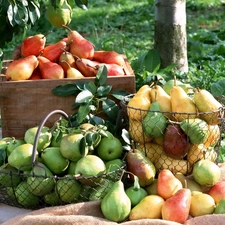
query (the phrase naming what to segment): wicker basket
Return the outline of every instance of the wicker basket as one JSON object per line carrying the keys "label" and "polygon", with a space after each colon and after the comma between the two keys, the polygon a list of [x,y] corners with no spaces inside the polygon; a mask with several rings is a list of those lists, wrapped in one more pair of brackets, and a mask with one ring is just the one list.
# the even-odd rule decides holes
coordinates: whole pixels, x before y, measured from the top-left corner
{"label": "wicker basket", "polygon": [[[59,114],[68,119],[68,115],[62,110],[55,110],[51,112],[43,119],[38,128],[33,147],[32,160],[32,165],[23,165],[26,166],[32,166],[31,172],[19,170],[12,170],[12,171],[0,169],[0,180],[5,181],[0,184],[0,202],[5,204],[22,208],[36,209],[56,205],[63,205],[67,204],[101,199],[107,192],[113,183],[121,177],[125,168],[125,164],[116,170],[97,176],[92,176],[88,177],[72,175],[66,175],[67,171],[61,176],[53,175],[55,176],[37,176],[33,171],[34,166],[38,166],[41,169],[45,170],[45,169],[40,162],[40,158],[36,154],[37,145],[40,133],[47,120],[54,114]],[[35,178],[36,186],[36,190],[31,193],[28,181],[29,177]],[[40,194],[39,190],[44,190],[44,194]],[[47,174],[46,170],[44,174]]]}
{"label": "wicker basket", "polygon": [[[129,132],[130,138],[135,143],[135,147],[143,151],[154,164],[158,173],[162,169],[169,169],[175,173],[180,172],[185,175],[191,174],[194,164],[199,160],[205,158],[217,163],[219,158],[221,140],[222,136],[221,135],[224,131],[224,114],[225,106],[216,111],[204,113],[198,113],[196,119],[191,119],[197,114],[185,113],[178,113],[155,111],[165,118],[167,122],[166,128],[162,131],[160,136],[156,137],[148,136],[145,130],[144,122],[146,123],[145,115],[150,111],[148,110],[142,110],[128,106],[128,102],[135,95],[131,94],[122,99],[121,104],[125,117],[126,124],[126,128]],[[207,138],[199,137],[196,135],[191,134],[192,130],[184,132],[181,128],[181,124],[182,123],[173,118],[176,113],[176,117],[183,117],[190,123],[190,127],[194,125],[203,116],[207,116],[208,118],[217,116],[219,120],[218,124],[213,127],[205,122],[205,129],[207,129]],[[160,128],[159,121],[154,121],[155,123],[150,125],[156,130]],[[142,118],[139,120],[133,119],[135,114],[137,117]],[[132,118],[128,116],[128,111],[133,114]],[[175,136],[171,136],[171,132]],[[193,139],[196,138],[196,141]]]}

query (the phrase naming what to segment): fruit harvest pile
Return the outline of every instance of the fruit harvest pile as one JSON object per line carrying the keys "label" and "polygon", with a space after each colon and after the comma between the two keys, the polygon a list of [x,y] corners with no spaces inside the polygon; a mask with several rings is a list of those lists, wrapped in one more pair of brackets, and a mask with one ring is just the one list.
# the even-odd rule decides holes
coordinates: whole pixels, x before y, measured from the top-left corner
{"label": "fruit harvest pile", "polygon": [[25,38],[19,46],[15,48],[13,55],[13,59],[6,70],[6,79],[11,81],[28,80],[51,79],[58,79],[69,78],[78,79],[86,77],[95,77],[99,69],[104,66],[107,68],[108,76],[126,75],[124,56],[114,51],[95,50],[94,45],[75,30],[71,30],[69,27],[64,25],[65,30],[69,30],[68,34],[57,42],[46,45],[46,36],[42,34],[38,34]]}

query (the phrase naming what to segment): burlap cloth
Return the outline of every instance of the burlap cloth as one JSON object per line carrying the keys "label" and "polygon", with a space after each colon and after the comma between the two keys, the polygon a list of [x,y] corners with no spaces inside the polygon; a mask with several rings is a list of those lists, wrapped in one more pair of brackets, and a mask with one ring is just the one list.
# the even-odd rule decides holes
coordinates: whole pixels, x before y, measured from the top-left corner
{"label": "burlap cloth", "polygon": [[[90,202],[80,203],[74,204],[70,204],[63,206],[48,207],[33,211],[29,213],[18,216],[6,222],[2,223],[2,225],[78,225],[82,224],[99,225],[115,225],[119,223],[110,221],[105,219],[101,211],[100,207],[101,201],[92,201]],[[193,218],[189,218],[183,225],[225,225],[225,215],[207,215]],[[182,225],[179,223],[157,219],[140,219],[142,220],[130,221],[125,221],[119,224],[123,225]],[[225,179],[225,164],[221,166],[222,173],[221,180]]]}

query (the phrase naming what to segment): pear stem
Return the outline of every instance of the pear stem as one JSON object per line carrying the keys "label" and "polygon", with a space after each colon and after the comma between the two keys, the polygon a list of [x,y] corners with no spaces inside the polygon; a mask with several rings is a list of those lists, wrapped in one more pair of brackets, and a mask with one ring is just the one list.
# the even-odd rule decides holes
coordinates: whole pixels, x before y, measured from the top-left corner
{"label": "pear stem", "polygon": [[177,86],[176,74],[175,76],[174,74],[174,86]]}
{"label": "pear stem", "polygon": [[63,27],[70,31],[71,33],[72,31],[72,29],[65,25],[62,25],[62,27]]}

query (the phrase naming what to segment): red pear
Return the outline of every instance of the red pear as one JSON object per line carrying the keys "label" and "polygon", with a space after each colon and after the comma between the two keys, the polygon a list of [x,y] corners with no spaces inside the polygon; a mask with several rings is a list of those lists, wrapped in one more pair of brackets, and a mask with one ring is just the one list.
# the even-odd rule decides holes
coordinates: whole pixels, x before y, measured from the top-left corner
{"label": "red pear", "polygon": [[91,42],[86,39],[78,32],[74,30],[71,30],[69,27],[65,26],[63,26],[69,30],[68,39],[70,51],[73,55],[75,55],[80,58],[84,58],[92,60],[93,59],[94,51],[94,46]]}
{"label": "red pear", "polygon": [[174,195],[177,191],[183,188],[181,181],[175,177],[173,173],[168,169],[164,169],[160,171],[158,175],[157,190],[158,195],[159,195],[165,199],[167,199]]}
{"label": "red pear", "polygon": [[74,57],[71,53],[67,51],[62,51],[64,52],[60,55],[59,59],[59,63],[62,67],[65,73],[66,73],[69,67],[68,66],[68,65],[74,68],[78,68],[76,66],[76,61]]}
{"label": "red pear", "polygon": [[122,67],[123,67],[125,63],[124,58],[122,55],[114,51],[95,51],[94,53],[93,60],[98,61],[102,63],[111,64],[116,64]]}
{"label": "red pear", "polygon": [[122,67],[116,64],[109,64],[101,63],[98,65],[102,66],[100,65],[105,65],[107,68],[108,72],[108,76],[112,76],[125,75],[124,71]]}
{"label": "red pear", "polygon": [[46,37],[42,34],[38,34],[36,35],[27,37],[27,38],[22,41],[21,48],[21,55],[24,57],[31,55],[39,56],[45,45],[46,41]]}
{"label": "red pear", "polygon": [[79,71],[86,77],[95,77],[98,71],[99,66],[98,68],[99,63],[88,59],[83,58],[80,58],[76,59],[76,66]]}
{"label": "red pear", "polygon": [[53,62],[46,58],[42,56],[40,56],[38,57],[39,65],[38,67],[40,71],[43,79],[60,79],[64,78],[64,71],[62,67],[57,63]]}
{"label": "red pear", "polygon": [[41,55],[53,62],[57,62],[58,63],[60,56],[64,51],[67,47],[67,43],[66,42],[61,40],[62,41],[59,41],[53,44],[51,44],[47,46],[42,50],[42,54]]}
{"label": "red pear", "polygon": [[15,81],[22,80],[28,80],[31,76],[33,72],[38,65],[39,62],[38,61],[37,57],[33,55],[32,55],[12,61],[8,66],[8,67],[6,71],[6,78],[9,80]]}
{"label": "red pear", "polygon": [[217,205],[218,203],[221,199],[225,198],[225,180],[223,180],[216,183],[216,184],[211,187],[208,193],[211,197],[213,197],[214,200]]}
{"label": "red pear", "polygon": [[163,220],[167,220],[183,224],[188,218],[190,209],[191,201],[191,192],[190,190],[186,188],[183,188],[179,190],[172,196],[165,201],[162,207],[162,218]]}
{"label": "red pear", "polygon": [[42,76],[40,71],[38,67],[33,71],[33,72],[30,78],[28,79],[31,80],[37,80],[42,79]]}

